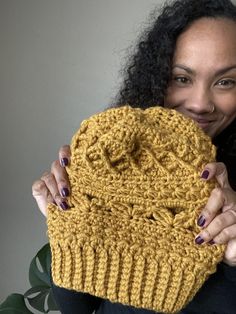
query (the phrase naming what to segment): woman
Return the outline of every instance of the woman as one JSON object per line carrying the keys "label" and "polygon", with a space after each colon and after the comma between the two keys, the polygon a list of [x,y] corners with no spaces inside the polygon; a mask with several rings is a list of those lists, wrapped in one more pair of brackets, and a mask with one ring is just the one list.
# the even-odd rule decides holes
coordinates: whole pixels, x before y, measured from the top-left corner
{"label": "woman", "polygon": [[[236,137],[236,6],[227,0],[180,0],[164,7],[161,13],[152,26],[142,37],[135,54],[131,59],[130,64],[127,68],[123,85],[113,106],[120,106],[127,103],[132,106],[144,108],[158,104],[165,107],[174,109],[191,118],[210,136],[217,147],[217,162],[208,164],[200,175],[204,181],[215,177],[219,184],[219,188],[213,190],[205,207],[202,211],[197,223],[202,229],[201,233],[196,237],[196,243],[200,245],[205,242],[216,243],[227,243],[223,262],[219,264],[217,272],[210,277],[194,298],[181,313],[202,313],[232,314],[236,312],[236,277]],[[41,211],[46,217],[46,207],[48,202],[55,202],[65,211],[68,207],[66,198],[69,194],[69,185],[64,167],[68,164],[70,156],[69,146],[63,146],[59,153],[59,160],[53,162],[51,172],[44,173],[41,179],[33,184],[33,194]],[[111,303],[85,294],[73,292],[54,286],[54,293],[62,313],[92,313],[95,309],[98,314],[115,313],[154,313],[149,311]]]}

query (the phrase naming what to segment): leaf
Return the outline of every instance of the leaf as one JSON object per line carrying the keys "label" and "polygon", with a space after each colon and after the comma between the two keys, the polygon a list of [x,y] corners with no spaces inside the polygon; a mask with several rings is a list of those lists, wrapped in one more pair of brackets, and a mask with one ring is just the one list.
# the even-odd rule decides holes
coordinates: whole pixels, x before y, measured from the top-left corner
{"label": "leaf", "polygon": [[50,274],[51,256],[50,245],[47,243],[36,255],[31,262],[29,272],[29,280],[32,287],[39,286],[46,286],[50,287],[51,285],[50,278]]}
{"label": "leaf", "polygon": [[0,305],[0,313],[5,314],[32,314],[32,313],[27,307],[25,303],[24,296],[20,294],[15,293],[8,296],[4,302]]}
{"label": "leaf", "polygon": [[53,297],[51,286],[50,274],[51,262],[51,253],[49,244],[45,244],[36,255],[31,262],[29,272],[29,280],[32,287],[23,295],[19,294],[13,294],[7,297],[7,298],[0,306],[0,314],[32,314],[28,307],[30,306],[34,309],[38,310],[42,313],[47,313],[52,310],[56,310],[58,309]]}
{"label": "leaf", "polygon": [[25,292],[24,296],[32,307],[35,309],[44,313],[48,313],[50,311],[58,310],[58,308],[55,302],[52,291],[51,287],[45,286],[37,286],[31,288],[27,291]]}
{"label": "leaf", "polygon": [[24,293],[24,297],[27,298],[32,298],[34,294],[36,294],[42,291],[49,291],[50,288],[47,286],[35,286],[37,287],[33,287],[28,290]]}
{"label": "leaf", "polygon": [[51,281],[50,277],[51,265],[51,255],[50,246],[47,242],[47,244],[43,246],[33,259],[30,265],[29,274],[29,280],[32,288],[27,291],[24,295],[27,300],[32,307],[44,313],[48,313],[50,309],[51,310],[58,310],[57,306],[54,300],[51,288]]}
{"label": "leaf", "polygon": [[45,286],[37,286],[28,290],[24,295],[25,299],[26,297],[28,302],[29,302],[30,306],[39,311],[44,312],[42,313],[47,313],[47,310],[45,309],[47,296],[49,295],[50,289],[49,287]]}
{"label": "leaf", "polygon": [[50,290],[50,291],[47,302],[48,302],[48,307],[51,311],[55,311],[58,310],[58,307],[56,303],[51,289]]}

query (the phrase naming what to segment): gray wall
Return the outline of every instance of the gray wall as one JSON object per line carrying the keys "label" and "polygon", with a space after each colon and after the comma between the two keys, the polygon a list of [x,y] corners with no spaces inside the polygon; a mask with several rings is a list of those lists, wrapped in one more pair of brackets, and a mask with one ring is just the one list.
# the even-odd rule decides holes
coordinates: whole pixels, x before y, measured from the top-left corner
{"label": "gray wall", "polygon": [[28,277],[28,270],[31,259],[35,254],[47,241],[45,219],[39,211],[31,195],[31,186],[34,180],[40,177],[43,171],[48,170],[52,161],[57,158],[58,149],[63,143],[68,143],[82,120],[106,106],[118,88],[120,78],[118,72],[127,49],[138,35],[150,12],[157,4],[159,0],[0,0],[0,119],[1,151],[0,158],[1,202],[0,233],[1,253],[0,266],[0,304],[8,294],[15,292],[23,293],[29,288]]}

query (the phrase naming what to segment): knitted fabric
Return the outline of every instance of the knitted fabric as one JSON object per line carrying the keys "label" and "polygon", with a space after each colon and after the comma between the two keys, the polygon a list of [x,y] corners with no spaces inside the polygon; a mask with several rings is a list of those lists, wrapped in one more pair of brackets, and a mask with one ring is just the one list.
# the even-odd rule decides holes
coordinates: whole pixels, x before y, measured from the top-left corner
{"label": "knitted fabric", "polygon": [[216,271],[216,264],[222,260],[225,245],[195,244],[194,239],[201,229],[195,224],[200,212],[208,200],[211,191],[216,185],[214,180],[204,181],[199,176],[206,163],[215,161],[215,149],[210,139],[194,122],[175,111],[158,107],[149,108],[144,110],[125,106],[120,108],[114,108],[98,114],[82,122],[81,127],[72,139],[71,150],[71,162],[67,169],[71,187],[71,195],[69,199],[70,210],[63,211],[53,204],[48,205],[48,233],[52,255],[52,274],[54,283],[58,286],[88,293],[115,302],[167,313],[174,313],[180,310],[191,300],[210,274]]}

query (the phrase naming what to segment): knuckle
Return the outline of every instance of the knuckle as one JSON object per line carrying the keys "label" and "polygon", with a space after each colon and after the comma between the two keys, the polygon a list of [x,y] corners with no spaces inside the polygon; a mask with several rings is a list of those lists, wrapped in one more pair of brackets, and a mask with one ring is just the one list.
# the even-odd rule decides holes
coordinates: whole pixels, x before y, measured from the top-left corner
{"label": "knuckle", "polygon": [[37,194],[41,194],[41,193],[45,188],[45,184],[42,180],[38,180],[34,182],[32,186],[32,193],[34,197]]}
{"label": "knuckle", "polygon": [[202,211],[203,216],[207,219],[211,219],[214,218],[215,214],[214,209],[213,210],[211,206],[206,206],[204,209],[203,213]]}
{"label": "knuckle", "polygon": [[224,177],[225,175],[226,177],[228,173],[227,170],[226,165],[222,162],[218,162],[217,165],[217,170],[216,174],[217,174]]}
{"label": "knuckle", "polygon": [[49,193],[47,196],[47,203],[53,203],[54,199],[52,195]]}
{"label": "knuckle", "polygon": [[217,162],[218,167],[222,168],[220,169],[225,169],[226,171],[226,167],[224,163],[222,162]]}
{"label": "knuckle", "polygon": [[223,229],[221,233],[223,237],[223,238],[228,239],[230,238],[230,233],[228,229],[226,228],[224,229]]}
{"label": "knuckle", "polygon": [[223,190],[219,187],[217,187],[212,190],[212,194],[218,197],[222,198],[223,196]]}
{"label": "knuckle", "polygon": [[212,216],[212,212],[206,207],[204,208],[204,212],[202,212],[203,216],[207,219],[208,219]]}
{"label": "knuckle", "polygon": [[221,243],[224,243],[230,240],[230,233],[227,228],[225,229],[223,229],[221,233],[217,236],[217,241]]}
{"label": "knuckle", "polygon": [[223,229],[223,228],[226,224],[226,217],[223,216],[219,217],[220,216],[216,217],[214,222],[217,229],[219,230]]}
{"label": "knuckle", "polygon": [[224,213],[226,214],[224,215],[227,215],[229,223],[236,223],[236,212],[234,210],[230,209]]}
{"label": "knuckle", "polygon": [[222,236],[221,233],[219,236],[218,234],[215,238],[214,236],[214,241],[218,244],[223,244],[225,241]]}
{"label": "knuckle", "polygon": [[52,174],[48,171],[46,171],[42,174],[41,179],[42,181],[42,179],[47,177]]}
{"label": "knuckle", "polygon": [[46,172],[42,175],[41,180],[42,180],[48,184],[49,183],[53,180],[54,177],[52,173],[50,172]]}
{"label": "knuckle", "polygon": [[212,238],[212,236],[208,229],[205,229],[204,232],[204,237],[207,241],[208,240]]}
{"label": "knuckle", "polygon": [[70,146],[68,145],[62,145],[59,150],[59,153],[62,153],[67,152],[67,154],[70,149]]}
{"label": "knuckle", "polygon": [[59,185],[63,187],[66,187],[68,184],[68,182],[66,178],[62,177],[61,177],[58,182],[58,186]]}
{"label": "knuckle", "polygon": [[56,193],[52,196],[53,198],[56,202],[60,202],[62,198],[59,193]]}
{"label": "knuckle", "polygon": [[236,213],[233,209],[229,209],[227,212],[230,216],[230,218],[232,222],[236,222]]}
{"label": "knuckle", "polygon": [[225,164],[222,162],[217,162],[216,164],[217,168],[216,170],[216,174],[222,174],[220,175],[227,173],[227,169]]}
{"label": "knuckle", "polygon": [[51,167],[51,171],[55,171],[53,170],[58,169],[58,167],[61,167],[59,160],[54,160],[52,163]]}

